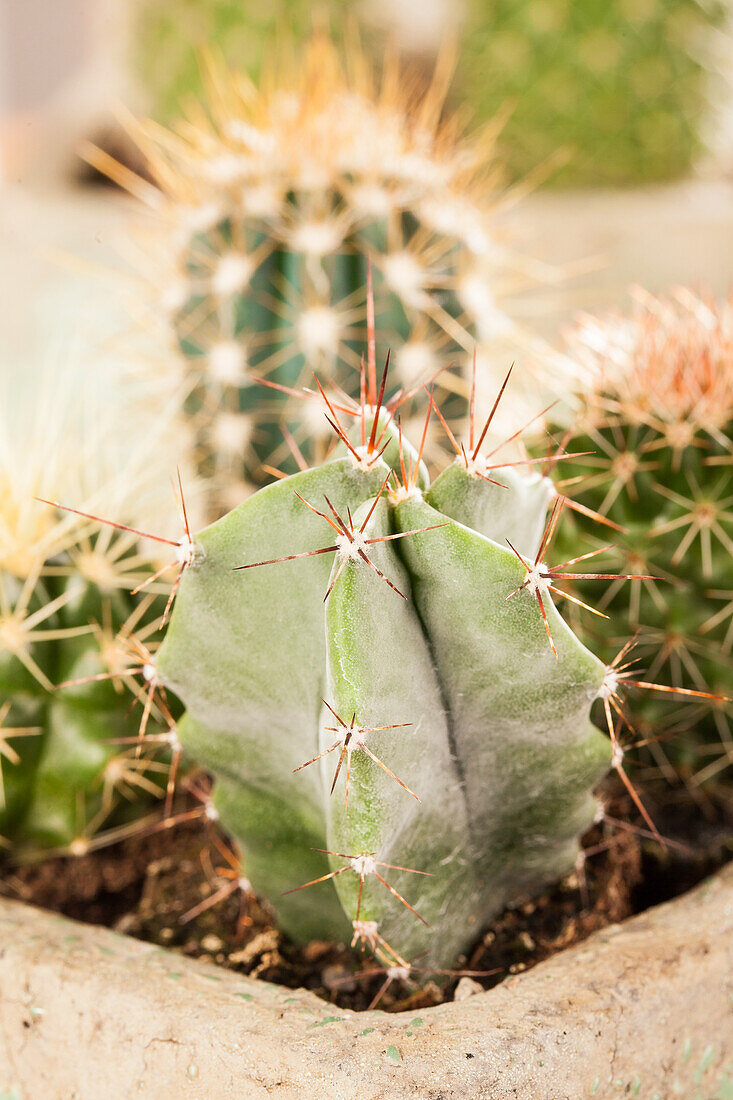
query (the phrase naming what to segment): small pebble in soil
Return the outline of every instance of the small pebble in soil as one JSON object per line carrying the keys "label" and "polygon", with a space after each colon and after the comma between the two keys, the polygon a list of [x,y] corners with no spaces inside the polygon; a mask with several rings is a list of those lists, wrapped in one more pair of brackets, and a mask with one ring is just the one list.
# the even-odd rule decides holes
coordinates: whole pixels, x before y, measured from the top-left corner
{"label": "small pebble in soil", "polygon": [[467,976],[462,976],[456,987],[453,998],[454,1002],[461,1002],[477,994],[484,992],[484,989],[479,982]]}
{"label": "small pebble in soil", "polygon": [[229,961],[246,966],[259,956],[267,952],[276,950],[279,942],[279,935],[273,928],[266,931],[256,934],[243,949],[229,955]]}
{"label": "small pebble in soil", "polygon": [[315,962],[330,952],[333,945],[326,941],[319,941],[315,940],[308,943],[303,950],[304,957],[310,962]]}

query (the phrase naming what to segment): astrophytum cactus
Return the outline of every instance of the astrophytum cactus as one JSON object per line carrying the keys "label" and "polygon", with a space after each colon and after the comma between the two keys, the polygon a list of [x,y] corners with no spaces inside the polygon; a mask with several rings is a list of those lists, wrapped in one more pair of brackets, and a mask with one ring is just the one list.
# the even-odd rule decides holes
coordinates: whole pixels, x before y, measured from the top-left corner
{"label": "astrophytum cactus", "polygon": [[[101,153],[88,150],[88,157],[151,207],[144,224],[144,294],[150,319],[168,329],[190,388],[186,408],[196,429],[199,467],[228,508],[242,499],[248,483],[265,481],[271,465],[295,470],[291,440],[301,447],[310,463],[320,462],[331,437],[319,411],[292,397],[292,389],[312,384],[313,371],[357,397],[360,353],[366,338],[368,269],[371,264],[381,357],[393,347],[393,375],[401,386],[418,388],[439,372],[443,393],[467,394],[466,370],[478,342],[480,407],[492,398],[505,364],[522,348],[542,372],[551,357],[555,370],[569,369],[567,362],[512,322],[498,303],[538,279],[543,265],[529,263],[512,250],[500,223],[503,208],[518,196],[502,192],[491,132],[466,137],[457,118],[444,109],[451,68],[441,60],[429,86],[402,73],[395,59],[386,58],[380,82],[356,46],[343,56],[325,33],[315,33],[296,56],[277,62],[256,88],[246,76],[209,66],[206,102],[170,132],[153,123],[130,123],[156,187],[137,179]],[[456,396],[452,410],[463,416],[463,402]]]}
{"label": "astrophytum cactus", "polygon": [[[571,432],[556,429],[571,452],[591,452],[561,466],[561,475],[579,501],[613,523],[611,565],[653,576],[624,589],[613,584],[594,607],[609,617],[590,616],[576,607],[575,629],[604,656],[612,653],[622,638],[637,634],[636,654],[648,664],[650,675],[666,684],[731,696],[733,686],[733,308],[679,289],[672,297],[657,299],[636,290],[636,310],[630,317],[585,318],[572,335],[573,351],[589,368],[591,382]],[[668,776],[671,762],[693,784],[722,779],[733,761],[730,705],[723,699],[701,696],[670,717],[657,697],[636,700],[633,722],[651,739],[650,752]],[[599,533],[576,514],[574,528],[566,527],[566,545],[587,549],[599,547]]]}
{"label": "astrophytum cactus", "polygon": [[571,870],[578,854],[578,838],[598,812],[592,789],[612,765],[628,784],[613,719],[610,739],[590,722],[590,710],[597,698],[615,715],[629,674],[619,660],[606,667],[575,637],[552,604],[574,560],[552,567],[544,564],[564,503],[546,477],[482,452],[489,424],[457,446],[456,461],[430,484],[418,453],[403,440],[399,421],[363,383],[361,405],[352,407],[336,396],[326,404],[342,445],[342,455],[267,486],[193,538],[194,554],[182,577],[167,634],[155,660],[155,676],[186,704],[177,732],[185,752],[215,774],[214,803],[222,824],[239,842],[248,880],[271,903],[284,930],[297,940],[352,937],[401,960],[427,948],[427,965],[449,966],[499,910]]}

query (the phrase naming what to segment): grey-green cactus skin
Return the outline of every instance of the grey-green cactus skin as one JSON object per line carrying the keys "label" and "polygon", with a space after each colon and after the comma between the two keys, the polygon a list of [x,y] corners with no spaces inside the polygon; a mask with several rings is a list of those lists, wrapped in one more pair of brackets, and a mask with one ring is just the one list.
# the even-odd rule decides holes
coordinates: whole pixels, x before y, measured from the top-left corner
{"label": "grey-green cactus skin", "polygon": [[[522,553],[536,554],[552,489],[544,479],[499,470],[505,489],[492,485],[456,463],[424,491],[414,488],[382,496],[371,511],[389,468],[382,459],[361,463],[343,456],[267,487],[196,536],[198,558],[182,580],[170,626],[156,661],[156,672],[188,708],[178,730],[184,749],[217,776],[214,798],[222,823],[240,842],[248,878],[273,905],[283,929],[296,939],[350,937],[353,921],[376,921],[380,935],[405,958],[427,949],[427,965],[450,966],[497,911],[573,868],[580,836],[597,812],[592,790],[611,765],[610,741],[589,722],[590,707],[600,690],[606,668],[579,642],[542,593],[558,656],[550,649],[538,602],[524,584],[526,571],[507,545],[505,531]],[[391,591],[368,563],[338,551],[272,562],[334,544],[334,532],[295,495],[326,511],[325,498],[358,529],[371,510],[364,534],[369,559],[407,598]],[[392,774],[356,747],[350,760],[348,805],[345,798],[346,760],[331,795],[339,749],[295,772],[334,744],[336,722],[321,700],[355,727],[394,727],[364,735],[364,743]],[[372,856],[381,875],[415,910],[432,931],[372,873],[362,883],[352,867],[319,884],[284,893],[349,865],[335,853]]]}

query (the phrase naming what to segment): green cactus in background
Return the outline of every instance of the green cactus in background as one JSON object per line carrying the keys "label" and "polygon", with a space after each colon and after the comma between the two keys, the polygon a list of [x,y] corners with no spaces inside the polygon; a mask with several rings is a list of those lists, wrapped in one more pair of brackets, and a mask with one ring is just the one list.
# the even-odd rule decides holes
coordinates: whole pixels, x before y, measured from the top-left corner
{"label": "green cactus in background", "polygon": [[[135,606],[129,594],[82,582],[76,576],[24,582],[7,573],[0,573],[4,609],[0,619],[0,694],[3,698],[0,752],[4,764],[0,804],[0,834],[14,843],[17,853],[65,849],[77,854],[87,850],[101,829],[127,819],[126,803],[139,815],[165,793],[168,766],[150,750],[162,748],[155,737],[166,724],[157,703],[149,725],[153,737],[139,757],[130,745],[137,737],[141,717],[131,709],[131,697],[121,686],[129,686],[141,656],[136,650],[140,639],[159,627],[160,613],[143,621],[130,640],[131,652],[126,652],[115,639],[118,632],[126,633],[148,605]],[[111,674],[114,680],[75,684],[75,680]],[[56,686],[68,681],[73,683],[59,690]]]}
{"label": "green cactus in background", "polygon": [[703,127],[713,94],[710,85],[716,34],[726,11],[720,0],[566,0],[471,0],[464,21],[459,90],[486,120],[509,101],[514,105],[500,145],[511,175],[520,179],[560,149],[568,150],[568,164],[550,178],[554,185],[614,185],[673,178],[689,169],[703,149]]}
{"label": "green cactus in background", "polygon": [[517,291],[527,279],[524,262],[501,241],[497,220],[501,204],[491,138],[464,138],[457,120],[443,113],[450,66],[439,62],[430,87],[418,89],[389,60],[379,83],[364,56],[353,50],[342,56],[327,35],[315,33],[294,63],[279,64],[257,89],[248,79],[211,67],[206,104],[170,132],[152,123],[132,126],[159,190],[133,180],[101,154],[90,154],[95,163],[148,201],[154,216],[145,227],[150,314],[164,320],[183,359],[191,391],[186,407],[196,427],[201,474],[217,481],[224,507],[240,502],[252,481],[264,481],[273,466],[295,471],[298,448],[308,463],[321,461],[332,436],[319,408],[292,398],[292,389],[312,384],[313,372],[357,397],[360,353],[366,336],[368,271],[371,266],[380,337],[378,356],[395,347],[393,372],[400,386],[419,389],[442,369],[439,385],[460,395],[453,409],[462,416],[467,385],[462,375],[478,342],[480,409],[494,393],[496,370],[522,348],[541,369],[551,354],[542,342],[526,336],[496,305],[501,290]]}
{"label": "green cactus in background", "polygon": [[[279,28],[285,28],[292,39],[299,41],[307,36],[313,25],[313,4],[307,0],[278,0],[265,6],[255,4],[248,0],[135,0],[130,38],[132,47],[131,67],[138,73],[143,90],[150,101],[153,115],[161,121],[171,121],[178,117],[187,100],[192,97],[200,98],[204,91],[200,55],[203,47],[212,46],[231,64],[255,77],[259,74],[267,46]],[[318,9],[325,14],[328,6],[322,0]],[[328,5],[334,14],[339,6],[332,2]]]}
{"label": "green cactus in background", "polygon": [[[539,0],[471,0],[464,6],[446,7],[445,35],[458,34],[461,48],[455,92],[481,120],[491,120],[508,105],[513,108],[500,142],[501,156],[511,176],[520,180],[560,150],[567,150],[567,164],[549,178],[553,185],[615,185],[673,178],[687,171],[704,149],[705,126],[715,95],[717,41],[727,15],[724,0]],[[188,97],[201,95],[203,81],[196,51],[210,43],[232,64],[257,77],[274,31],[284,26],[296,41],[305,38],[312,22],[309,6],[297,0],[268,6],[265,12],[245,0],[140,0],[132,38],[135,48],[134,62],[158,119],[173,120]],[[352,5],[350,15],[362,17],[364,35],[373,56],[380,56],[389,33],[391,12],[377,14],[366,5]],[[343,22],[343,5],[322,5],[336,33]]]}
{"label": "green cactus in background", "polygon": [[[719,306],[682,289],[669,299],[654,299],[637,291],[637,308],[632,316],[582,320],[572,338],[573,352],[589,369],[588,391],[571,433],[556,428],[568,450],[594,453],[559,467],[578,500],[623,529],[609,532],[614,565],[661,579],[635,582],[625,591],[614,585],[594,607],[610,617],[605,620],[576,608],[575,629],[603,656],[608,656],[625,636],[637,634],[635,655],[648,667],[648,677],[669,685],[733,696],[733,300]],[[672,764],[693,785],[723,779],[733,760],[730,704],[724,700],[694,699],[670,719],[658,699],[636,700],[630,721],[652,741],[647,752],[669,777]],[[579,515],[565,545],[596,548],[602,540]]]}
{"label": "green cactus in background", "polygon": [[262,489],[195,537],[196,557],[183,576],[166,637],[155,661],[156,674],[187,706],[178,733],[185,752],[215,774],[214,803],[222,824],[241,845],[248,880],[271,901],[283,929],[296,939],[356,937],[395,961],[428,946],[429,965],[448,966],[500,908],[573,868],[579,836],[598,811],[591,791],[612,763],[623,770],[610,740],[589,722],[593,700],[618,696],[619,679],[577,640],[552,605],[558,572],[542,564],[563,504],[546,478],[482,456],[483,434],[457,446],[457,459],[430,485],[421,459],[403,439],[400,426],[369,387],[352,432],[337,422],[345,453]]}
{"label": "green cactus in background", "polygon": [[[131,530],[105,531],[83,515],[51,509],[34,497],[70,497],[93,507],[103,497],[128,523],[162,521],[169,513],[167,476],[161,494],[155,481],[172,457],[171,433],[178,430],[158,404],[153,419],[142,407],[125,408],[134,391],[129,386],[104,392],[110,370],[91,378],[87,371],[61,363],[39,377],[30,368],[22,378],[8,379],[0,429],[0,834],[19,858],[51,849],[80,853],[103,842],[109,829],[141,818],[169,787],[170,766],[165,757],[181,756],[170,730],[174,721],[148,673],[166,597],[156,594],[135,598],[130,591],[147,579],[154,552]],[[147,732],[152,739],[137,747],[140,719],[135,694],[148,715]],[[173,559],[179,549],[171,545],[166,552]]]}

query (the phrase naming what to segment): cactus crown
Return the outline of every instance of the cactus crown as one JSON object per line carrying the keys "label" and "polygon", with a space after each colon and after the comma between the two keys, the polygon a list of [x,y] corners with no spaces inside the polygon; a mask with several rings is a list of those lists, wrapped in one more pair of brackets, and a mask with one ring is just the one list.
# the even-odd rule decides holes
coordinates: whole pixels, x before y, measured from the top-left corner
{"label": "cactus crown", "polygon": [[593,383],[589,390],[587,418],[594,417],[598,427],[614,416],[624,423],[643,424],[651,414],[671,451],[695,444],[696,437],[724,432],[733,418],[733,374],[729,366],[733,357],[733,300],[719,305],[680,287],[671,298],[656,298],[635,287],[635,311],[631,317],[617,316],[609,319],[583,318],[571,338],[572,350],[588,370]]}

